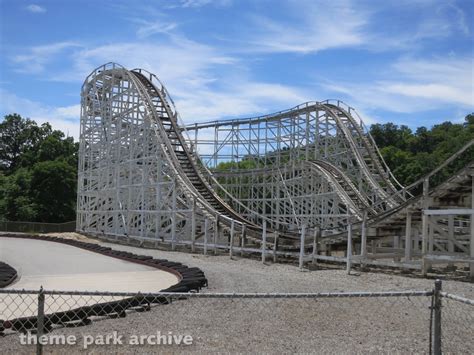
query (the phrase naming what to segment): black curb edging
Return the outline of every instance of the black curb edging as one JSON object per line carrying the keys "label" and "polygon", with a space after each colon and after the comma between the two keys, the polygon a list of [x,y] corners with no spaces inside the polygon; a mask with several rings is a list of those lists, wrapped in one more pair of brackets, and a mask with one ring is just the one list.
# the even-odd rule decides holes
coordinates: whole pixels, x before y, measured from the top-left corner
{"label": "black curb edging", "polygon": [[17,275],[17,270],[12,267],[4,262],[0,262],[0,288],[3,288],[9,285],[16,279]]}
{"label": "black curb edging", "polygon": [[[6,233],[0,235],[0,237],[29,239],[56,242],[74,246],[83,249],[130,262],[141,264],[174,274],[180,279],[178,283],[159,292],[177,292],[181,293],[194,292],[199,292],[201,288],[207,287],[208,283],[203,271],[195,266],[191,268],[181,263],[169,261],[166,259],[155,259],[150,256],[140,255],[129,252],[114,250],[111,248],[92,243],[69,239],[39,235],[19,234],[12,234]],[[53,324],[65,325],[65,323],[78,322],[85,325],[90,323],[89,316],[104,316],[111,315],[119,317],[125,317],[125,310],[132,308],[139,310],[149,310],[150,304],[167,304],[171,302],[171,298],[164,296],[160,297],[148,296],[145,294],[110,302],[100,303],[90,306],[85,306],[67,311],[50,314],[45,316],[45,331],[49,330]],[[35,330],[37,326],[37,316],[23,317],[5,321],[0,319],[0,335],[6,328],[18,331],[26,332],[30,330]],[[18,276],[14,268],[15,277],[11,280],[9,284]],[[7,286],[0,286],[0,288]]]}

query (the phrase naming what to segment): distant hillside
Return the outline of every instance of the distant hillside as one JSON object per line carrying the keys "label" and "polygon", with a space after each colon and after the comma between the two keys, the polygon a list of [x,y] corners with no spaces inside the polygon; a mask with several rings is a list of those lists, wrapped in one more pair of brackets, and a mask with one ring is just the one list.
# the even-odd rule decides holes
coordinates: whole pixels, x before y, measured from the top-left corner
{"label": "distant hillside", "polygon": [[[399,181],[404,185],[408,185],[434,169],[453,154],[474,138],[474,114],[470,114],[465,117],[465,123],[456,124],[445,122],[434,126],[430,129],[421,126],[414,132],[408,127],[403,125],[399,126],[392,123],[378,124],[371,125],[370,132],[387,164]],[[446,175],[460,169],[469,161],[474,159],[474,152],[470,154],[464,154],[462,159],[456,162]]]}

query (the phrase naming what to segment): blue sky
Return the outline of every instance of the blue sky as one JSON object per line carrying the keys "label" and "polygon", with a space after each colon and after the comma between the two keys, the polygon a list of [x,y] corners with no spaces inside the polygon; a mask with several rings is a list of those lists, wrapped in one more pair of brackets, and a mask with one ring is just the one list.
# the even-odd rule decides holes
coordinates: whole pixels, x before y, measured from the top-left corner
{"label": "blue sky", "polygon": [[0,0],[0,114],[18,113],[41,122],[50,121],[54,127],[78,138],[80,90],[84,78],[96,67],[112,60],[131,69],[138,67],[150,70],[163,80],[177,104],[178,110],[186,123],[214,119],[258,115],[292,107],[306,101],[318,101],[330,98],[341,99],[357,109],[366,123],[390,121],[415,127],[422,125],[429,126],[447,120],[461,122],[466,114],[474,111],[473,34],[474,1],[470,0],[345,0],[281,1],[193,0],[171,1],[79,0],[75,1],[57,0],[42,1]]}

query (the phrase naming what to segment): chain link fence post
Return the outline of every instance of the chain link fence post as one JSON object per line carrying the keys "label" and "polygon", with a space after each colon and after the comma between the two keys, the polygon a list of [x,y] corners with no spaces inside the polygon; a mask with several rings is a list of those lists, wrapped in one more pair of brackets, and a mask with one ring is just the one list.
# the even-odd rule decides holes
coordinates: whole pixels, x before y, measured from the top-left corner
{"label": "chain link fence post", "polygon": [[434,355],[441,355],[441,306],[441,302],[442,280],[436,280],[434,289],[433,298],[433,310],[434,314],[433,321],[433,335],[432,342],[433,340],[432,350]]}
{"label": "chain link fence post", "polygon": [[41,338],[43,334],[44,330],[44,308],[45,296],[43,291],[43,287],[41,287],[38,294],[38,302],[37,323],[37,343],[36,354],[38,355],[42,355],[43,353],[43,346],[41,343]]}

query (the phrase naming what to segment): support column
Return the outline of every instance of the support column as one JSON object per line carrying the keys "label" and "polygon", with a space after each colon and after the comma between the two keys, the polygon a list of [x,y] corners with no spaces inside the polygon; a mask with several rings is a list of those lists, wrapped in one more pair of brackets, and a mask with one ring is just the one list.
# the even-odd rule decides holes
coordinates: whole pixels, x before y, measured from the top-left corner
{"label": "support column", "polygon": [[[448,238],[446,247],[449,254],[450,253],[454,253],[454,215],[449,215],[448,218]],[[452,269],[454,265],[453,263],[448,263],[448,268]]]}
{"label": "support column", "polygon": [[304,255],[305,241],[305,237],[306,225],[303,225],[302,227],[300,239],[300,248],[299,263],[299,267],[301,271],[303,269],[304,261]]}
{"label": "support column", "polygon": [[194,199],[193,202],[192,210],[191,223],[191,250],[194,254],[195,250],[196,232],[196,199]]}
{"label": "support column", "polygon": [[264,220],[263,223],[262,241],[261,252],[261,260],[263,264],[265,262],[266,254],[265,256],[266,248],[266,220]]}
{"label": "support column", "polygon": [[428,252],[429,254],[433,253],[434,249],[434,223],[435,225],[437,221],[437,217],[435,216],[428,216],[428,237],[429,235],[428,244]]}
{"label": "support column", "polygon": [[409,210],[407,213],[406,219],[405,234],[405,261],[410,261],[412,258],[412,214]]}
{"label": "support column", "polygon": [[415,228],[413,231],[414,236],[413,237],[414,241],[413,246],[413,252],[418,252],[419,250],[419,232],[418,228]]}
{"label": "support column", "polygon": [[[396,235],[398,236],[394,236],[393,246],[394,252],[397,255],[398,255],[398,250],[395,249],[400,249],[400,236]],[[400,261],[400,257],[398,256],[395,256],[394,259],[394,261],[398,262]]]}
{"label": "support column", "polygon": [[422,256],[426,255],[427,251],[428,237],[428,217],[429,216],[425,215],[424,210],[428,208],[428,200],[429,180],[425,179],[423,183],[423,192],[422,213]]}
{"label": "support column", "polygon": [[350,222],[349,221],[347,228],[347,249],[346,264],[346,268],[347,274],[350,274],[351,267],[352,247],[352,226]]}
{"label": "support column", "polygon": [[176,190],[177,186],[176,181],[174,181],[172,196],[172,208],[173,210],[171,215],[172,221],[171,229],[172,239],[172,250],[174,251],[176,248],[176,219],[177,199],[177,194]]}
{"label": "support column", "polygon": [[244,256],[244,252],[246,237],[246,225],[244,224],[242,225],[241,236],[241,256]]}
{"label": "support column", "polygon": [[360,251],[361,259],[364,260],[367,256],[367,211],[364,211],[363,215],[363,219],[361,229],[361,253]]}
{"label": "support column", "polygon": [[208,232],[209,226],[209,222],[208,218],[205,219],[204,230],[204,255],[207,255],[207,248],[208,240],[208,236],[209,230]]}
{"label": "support column", "polygon": [[230,237],[229,254],[229,255],[232,260],[233,254],[233,249],[234,239],[234,235],[235,229],[234,231],[235,225],[235,223],[233,219],[231,223]]}
{"label": "support column", "polygon": [[454,251],[454,215],[449,215],[448,218],[448,233],[447,250],[449,253],[453,253]]}
{"label": "support column", "polygon": [[276,263],[277,261],[277,254],[278,242],[279,236],[278,232],[275,232],[274,244],[273,255],[273,262]]}
{"label": "support column", "polygon": [[216,214],[215,228],[214,235],[214,241],[213,239],[214,245],[214,255],[217,255],[217,243],[219,232],[219,216],[220,215]]}
{"label": "support column", "polygon": [[314,233],[313,245],[312,256],[312,263],[313,265],[317,265],[318,250],[318,246],[319,238],[321,231],[320,227],[316,227]]}
{"label": "support column", "polygon": [[422,241],[422,275],[425,277],[430,266],[428,261],[425,258],[428,251],[428,227],[429,229],[428,222],[429,222],[428,217],[424,212],[424,210],[428,209],[429,203],[428,205],[428,200],[429,180],[425,179],[423,183],[423,190],[422,215],[422,229],[421,233]]}

